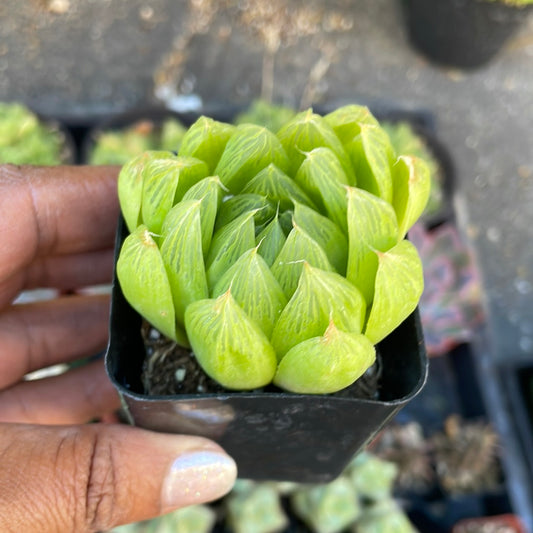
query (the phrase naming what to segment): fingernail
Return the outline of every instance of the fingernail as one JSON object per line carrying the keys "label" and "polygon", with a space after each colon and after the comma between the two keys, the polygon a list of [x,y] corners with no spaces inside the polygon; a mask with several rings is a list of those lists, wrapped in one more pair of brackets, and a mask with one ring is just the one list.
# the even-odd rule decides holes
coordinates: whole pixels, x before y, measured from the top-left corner
{"label": "fingernail", "polygon": [[236,465],[232,458],[224,454],[205,450],[186,453],[180,456],[173,462],[164,482],[162,492],[162,506],[168,511],[182,506],[205,502],[219,498],[228,492],[232,487],[236,478]]}

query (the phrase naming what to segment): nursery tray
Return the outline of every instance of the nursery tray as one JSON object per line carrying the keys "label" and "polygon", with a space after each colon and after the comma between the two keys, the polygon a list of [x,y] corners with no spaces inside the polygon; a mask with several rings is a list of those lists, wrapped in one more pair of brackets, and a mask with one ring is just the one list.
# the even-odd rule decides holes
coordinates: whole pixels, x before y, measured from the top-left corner
{"label": "nursery tray", "polygon": [[[309,395],[279,392],[229,392],[221,394],[188,394],[169,396],[146,395],[141,380],[145,349],[141,333],[141,317],[125,300],[115,273],[112,294],[109,344],[106,356],[106,365],[109,376],[120,394],[127,419],[134,425],[156,431],[203,436],[215,440],[237,461],[240,478],[282,480],[304,482],[327,482],[338,476],[356,452],[372,439],[391,417],[420,391],[426,379],[427,361],[419,317],[416,311],[378,346],[382,362],[382,374],[378,400],[367,400],[354,397],[337,397],[333,395]],[[122,217],[117,228],[116,256],[127,233]]]}

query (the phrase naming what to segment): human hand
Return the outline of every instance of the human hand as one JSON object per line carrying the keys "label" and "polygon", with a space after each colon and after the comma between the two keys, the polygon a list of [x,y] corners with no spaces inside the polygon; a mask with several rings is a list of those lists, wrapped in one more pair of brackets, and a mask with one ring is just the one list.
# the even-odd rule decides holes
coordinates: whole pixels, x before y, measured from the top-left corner
{"label": "human hand", "polygon": [[231,488],[236,476],[235,462],[214,442],[198,437],[158,434],[131,427],[111,424],[82,424],[112,412],[119,406],[119,400],[105,373],[102,361],[95,361],[57,376],[26,382],[23,377],[29,372],[55,364],[81,359],[101,351],[106,346],[109,297],[104,295],[69,295],[42,302],[12,305],[13,299],[23,290],[39,287],[49,287],[65,291],[108,282],[112,272],[114,234],[118,211],[116,188],[117,169],[113,167],[17,167],[3,164],[0,168],[0,459],[0,531],[5,532],[88,532],[105,530],[120,524],[147,519],[186,505],[205,502],[223,495]]}

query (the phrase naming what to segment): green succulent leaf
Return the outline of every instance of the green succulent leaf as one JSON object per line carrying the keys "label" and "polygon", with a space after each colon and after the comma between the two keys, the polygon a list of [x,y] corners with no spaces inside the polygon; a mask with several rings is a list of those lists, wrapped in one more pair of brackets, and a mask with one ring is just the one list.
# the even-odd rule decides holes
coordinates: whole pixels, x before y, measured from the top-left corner
{"label": "green succulent leaf", "polygon": [[205,178],[190,188],[183,197],[182,201],[197,200],[201,200],[200,216],[202,231],[202,249],[205,256],[210,246],[218,210],[222,202],[223,186],[219,178],[215,176]]}
{"label": "green succulent leaf", "polygon": [[392,169],[393,189],[393,199],[392,204],[395,210],[397,216],[399,227],[399,239],[403,239],[412,225],[413,225],[423,212],[428,201],[431,187],[431,178],[429,166],[421,159],[409,156],[400,156]]}
{"label": "green succulent leaf", "polygon": [[286,237],[280,224],[278,215],[277,213],[270,223],[260,232],[256,238],[256,242],[258,249],[258,253],[262,256],[269,267],[273,264],[276,258],[279,254],[286,240]]}
{"label": "green succulent leaf", "polygon": [[148,162],[157,159],[175,159],[175,156],[170,152],[165,152],[147,151],[132,159],[122,167],[118,179],[118,195],[123,217],[130,232],[132,232],[142,223],[141,210],[144,178],[143,169]]}
{"label": "green succulent leaf", "polygon": [[143,175],[142,208],[142,218],[144,223],[152,232],[159,234],[166,216],[171,207],[182,199],[183,194],[195,183],[207,176],[207,167],[205,163],[197,159],[180,157],[169,159],[153,159],[144,164]]}
{"label": "green succulent leaf", "polygon": [[264,259],[259,255],[257,247],[245,252],[221,277],[216,284],[212,292],[212,297],[216,298],[230,289],[233,297],[249,317],[253,319],[265,334],[269,338],[282,310],[288,302],[278,282],[274,277]]}
{"label": "green succulent leaf", "polygon": [[327,394],[336,392],[347,387],[356,381],[375,362],[375,350],[373,345],[364,335],[346,332],[338,329],[332,320],[323,336],[315,337],[304,341],[290,349],[280,362],[274,378],[274,384],[286,390],[297,393],[310,394]]}
{"label": "green succulent leaf", "polygon": [[275,260],[271,268],[273,274],[280,284],[287,298],[290,299],[294,293],[298,285],[304,262],[308,262],[312,266],[328,271],[334,270],[329,261],[326,254],[319,244],[311,237],[297,224],[293,224],[293,229],[289,234],[279,254]]}
{"label": "green succulent leaf", "polygon": [[337,157],[345,173],[350,184],[355,184],[355,175],[349,158],[342,144],[332,128],[320,115],[314,113],[310,109],[297,115],[278,131],[277,135],[286,151],[290,159],[289,175],[294,177],[305,157],[305,153],[319,147],[325,147],[331,149]]}
{"label": "green succulent leaf", "polygon": [[271,382],[276,370],[277,362],[275,353],[267,338],[258,326],[235,301],[229,290],[216,299],[200,300],[190,304],[185,313],[185,326],[193,350],[200,364],[207,374],[228,389],[249,390],[263,386]]}
{"label": "green succulent leaf", "polygon": [[294,222],[299,226],[312,238],[319,244],[326,254],[331,264],[339,274],[345,275],[347,266],[348,248],[348,241],[345,235],[334,222],[328,218],[321,215],[312,209],[304,205],[295,202],[295,208],[293,218]]}
{"label": "green succulent leaf", "polygon": [[201,116],[188,130],[182,139],[179,151],[179,156],[187,156],[197,158],[207,163],[209,175],[213,173],[228,141],[235,130],[235,126],[214,120],[205,116]]}
{"label": "green succulent leaf", "polygon": [[405,239],[386,252],[377,253],[379,263],[376,275],[374,300],[369,315],[366,327],[365,334],[373,343],[378,343],[403,322],[415,309],[422,294],[424,286],[422,264],[416,249],[413,244],[406,240]]}
{"label": "green succulent leaf", "polygon": [[184,311],[191,302],[209,297],[202,248],[202,232],[200,216],[202,200],[189,200],[180,202],[171,210],[172,226],[167,228],[162,240],[161,254],[167,273],[171,289],[177,321],[184,325]]}
{"label": "green succulent leaf", "polygon": [[254,212],[252,211],[243,214],[225,226],[216,231],[213,237],[210,249],[206,260],[208,287],[212,289],[222,274],[246,251],[255,247],[255,237]]}
{"label": "green succulent leaf", "polygon": [[279,359],[283,358],[290,349],[301,342],[310,338],[323,335],[332,319],[342,330],[357,333],[361,333],[366,315],[366,304],[360,292],[341,275],[315,268],[305,262],[298,286],[289,302],[282,312],[272,334],[271,341]]}
{"label": "green succulent leaf", "polygon": [[172,294],[162,257],[156,243],[145,225],[140,225],[124,240],[117,263],[117,276],[124,296],[131,306],[156,328],[169,338],[177,341],[180,345],[189,346],[185,333],[176,325]]}
{"label": "green succulent leaf", "polygon": [[215,171],[225,185],[232,193],[236,194],[242,191],[252,177],[256,175],[263,169],[272,163],[285,172],[289,164],[287,156],[278,138],[266,128],[250,124],[244,124],[238,126],[226,145]]}
{"label": "green succulent leaf", "polygon": [[305,154],[305,158],[295,176],[295,180],[309,196],[323,214],[328,215],[344,232],[347,228],[346,217],[346,194],[344,186],[349,184],[347,178],[335,154],[329,148],[319,147]]}
{"label": "green succulent leaf", "polygon": [[330,113],[325,115],[324,119],[333,129],[341,141],[343,145],[349,144],[356,136],[360,134],[362,124],[380,126],[377,120],[372,114],[366,106],[352,104],[341,107]]}
{"label": "green succulent leaf", "polygon": [[279,204],[281,210],[292,209],[293,200],[313,208],[316,207],[311,200],[295,182],[295,181],[273,164],[270,164],[249,181],[242,191],[243,194],[250,193],[258,194],[267,197],[273,202]]}
{"label": "green succulent leaf", "polygon": [[391,167],[394,161],[394,152],[387,134],[380,126],[362,124],[360,133],[346,146],[357,176],[357,186],[372,193],[388,202],[392,202],[393,190],[391,172]]}
{"label": "green succulent leaf", "polygon": [[222,203],[216,221],[216,228],[217,230],[227,225],[238,217],[251,211],[254,211],[254,222],[259,226],[268,223],[274,216],[276,212],[276,208],[271,201],[264,196],[257,194],[241,194],[227,199]]}
{"label": "green succulent leaf", "polygon": [[369,305],[372,301],[374,290],[374,282],[378,264],[376,252],[383,252],[388,250],[398,242],[398,227],[395,212],[391,205],[383,200],[363,190],[355,188],[347,188],[348,204],[347,214],[349,243],[348,264],[346,274],[347,279],[360,289]]}

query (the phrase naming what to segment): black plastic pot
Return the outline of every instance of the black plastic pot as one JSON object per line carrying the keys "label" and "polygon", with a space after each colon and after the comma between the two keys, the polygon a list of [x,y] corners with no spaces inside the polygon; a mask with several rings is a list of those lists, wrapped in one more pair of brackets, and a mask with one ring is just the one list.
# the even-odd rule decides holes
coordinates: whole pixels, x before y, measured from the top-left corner
{"label": "black plastic pot", "polygon": [[[141,427],[157,431],[199,435],[216,440],[236,459],[241,478],[284,480],[303,482],[325,482],[337,477],[357,451],[376,435],[380,428],[420,391],[426,379],[427,363],[419,317],[417,311],[379,345],[382,361],[382,374],[379,400],[363,400],[359,398],[263,392],[229,392],[222,394],[206,394],[171,396],[149,396],[144,393],[141,377],[145,351],[141,333],[141,318],[124,299],[119,283],[115,278],[113,286],[110,325],[110,341],[106,357],[107,370],[122,399],[126,415],[131,423]],[[121,218],[117,232],[116,255],[127,233]]]}
{"label": "black plastic pot", "polygon": [[524,17],[524,9],[508,6],[498,1],[478,0],[403,0],[403,4],[410,40],[414,46],[431,60],[444,65],[468,69],[484,65],[494,57],[517,28]]}

